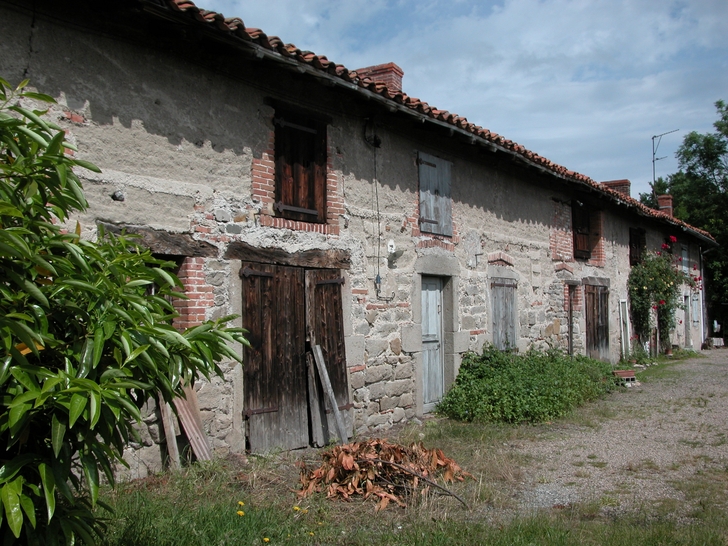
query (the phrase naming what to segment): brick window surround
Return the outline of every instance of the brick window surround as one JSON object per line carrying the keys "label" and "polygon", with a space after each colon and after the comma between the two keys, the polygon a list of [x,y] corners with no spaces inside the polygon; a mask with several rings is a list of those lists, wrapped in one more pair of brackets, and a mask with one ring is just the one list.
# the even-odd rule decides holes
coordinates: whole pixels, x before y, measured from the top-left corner
{"label": "brick window surround", "polygon": [[320,233],[327,235],[338,236],[340,228],[339,223],[340,216],[345,213],[344,202],[339,191],[339,177],[334,169],[333,160],[334,153],[326,135],[325,152],[325,168],[321,175],[324,181],[325,202],[318,207],[323,213],[324,219],[311,217],[312,221],[307,221],[306,214],[298,214],[294,211],[276,210],[276,203],[281,197],[276,187],[276,132],[275,128],[269,132],[267,145],[261,154],[260,158],[254,158],[252,162],[252,199],[261,204],[260,225],[262,226]]}
{"label": "brick window surround", "polygon": [[603,235],[603,211],[595,210],[586,205],[579,205],[575,200],[571,203],[554,199],[554,213],[549,243],[552,260],[556,261],[571,262],[580,259],[590,265],[602,267],[606,264],[605,243]]}

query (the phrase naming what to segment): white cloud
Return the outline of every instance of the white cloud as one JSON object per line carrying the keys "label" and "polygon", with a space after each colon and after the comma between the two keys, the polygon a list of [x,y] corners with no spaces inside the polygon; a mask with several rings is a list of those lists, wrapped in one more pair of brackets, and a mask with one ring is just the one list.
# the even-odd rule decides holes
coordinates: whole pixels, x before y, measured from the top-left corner
{"label": "white cloud", "polygon": [[669,156],[658,163],[658,175],[666,175],[678,169],[673,155],[687,131],[712,131],[715,99],[728,99],[728,4],[725,0],[508,0],[486,2],[474,0],[271,0],[247,4],[239,0],[198,0],[198,6],[241,17],[247,24],[352,68],[393,61],[404,69],[404,91],[435,106],[455,112],[560,163],[599,180],[630,177],[634,193],[645,191],[652,174],[650,136],[678,128],[680,132],[663,138],[659,154]]}

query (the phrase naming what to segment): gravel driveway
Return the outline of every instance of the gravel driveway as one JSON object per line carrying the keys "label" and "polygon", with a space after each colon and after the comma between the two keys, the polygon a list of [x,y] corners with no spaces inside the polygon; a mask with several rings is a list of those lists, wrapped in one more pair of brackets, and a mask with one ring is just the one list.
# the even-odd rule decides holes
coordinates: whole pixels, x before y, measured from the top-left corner
{"label": "gravel driveway", "polygon": [[680,518],[689,516],[698,497],[690,489],[691,484],[703,483],[712,472],[720,473],[725,501],[725,479],[728,463],[728,350],[703,351],[700,358],[693,358],[670,366],[661,377],[631,388],[624,388],[586,409],[584,414],[589,423],[552,425],[541,428],[532,440],[522,441],[510,446],[530,462],[524,466],[524,477],[515,497],[521,511],[542,508],[561,508],[589,504],[602,513],[615,515],[637,511],[648,517],[666,516]]}

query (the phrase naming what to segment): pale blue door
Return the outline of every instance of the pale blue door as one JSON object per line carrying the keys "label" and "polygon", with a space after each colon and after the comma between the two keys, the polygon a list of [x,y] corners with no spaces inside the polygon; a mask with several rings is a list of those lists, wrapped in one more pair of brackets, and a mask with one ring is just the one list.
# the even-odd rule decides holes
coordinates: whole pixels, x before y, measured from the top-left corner
{"label": "pale blue door", "polygon": [[436,403],[440,401],[444,393],[444,358],[443,349],[442,292],[443,286],[442,279],[435,277],[422,277],[422,370],[423,392],[423,408],[425,412],[433,411]]}

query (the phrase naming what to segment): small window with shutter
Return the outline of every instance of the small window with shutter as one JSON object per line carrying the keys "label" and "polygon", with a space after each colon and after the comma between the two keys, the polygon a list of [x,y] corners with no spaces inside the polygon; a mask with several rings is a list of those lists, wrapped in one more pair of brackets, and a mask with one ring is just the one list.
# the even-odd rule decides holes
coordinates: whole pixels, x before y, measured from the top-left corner
{"label": "small window with shutter", "polygon": [[642,261],[642,257],[644,250],[646,247],[646,237],[644,229],[636,228],[630,228],[629,233],[629,253],[630,265],[633,266],[638,264]]}
{"label": "small window with shutter", "polygon": [[418,158],[420,193],[420,214],[419,223],[421,232],[442,235],[450,237],[453,233],[452,226],[451,177],[452,163],[441,158],[420,151]]}
{"label": "small window with shutter", "polygon": [[275,130],[275,157],[276,191],[274,208],[276,215],[293,220],[317,223],[326,223],[326,124],[307,115],[277,109],[274,120]]}
{"label": "small window with shutter", "polygon": [[588,208],[580,202],[577,201],[572,204],[572,225],[574,241],[574,257],[580,259],[591,259],[590,229],[590,212]]}

